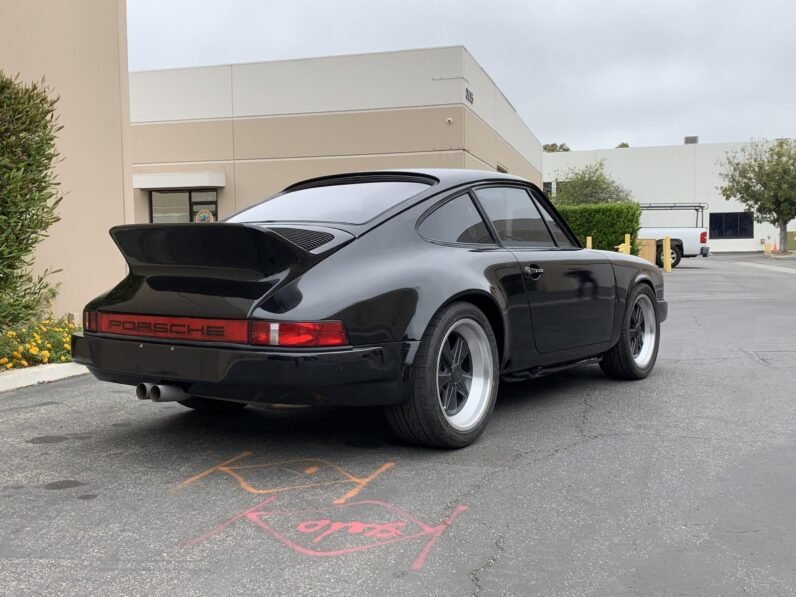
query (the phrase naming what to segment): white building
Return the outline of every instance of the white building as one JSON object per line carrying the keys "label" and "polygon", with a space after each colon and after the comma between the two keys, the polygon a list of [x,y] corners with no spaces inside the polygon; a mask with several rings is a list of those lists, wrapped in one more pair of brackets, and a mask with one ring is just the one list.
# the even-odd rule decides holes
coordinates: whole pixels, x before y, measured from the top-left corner
{"label": "white building", "polygon": [[[708,144],[688,143],[683,145],[671,146],[627,148],[549,153],[544,154],[543,175],[546,186],[556,180],[565,180],[567,171],[572,168],[580,168],[603,160],[607,174],[630,191],[634,199],[642,204],[655,203],[707,204],[704,213],[704,226],[709,228],[709,244],[712,252],[735,251],[762,251],[764,242],[774,243],[778,238],[778,230],[774,225],[754,223],[751,215],[745,212],[743,204],[736,200],[726,201],[717,190],[722,181],[719,177],[720,163],[728,151],[735,151],[743,147],[744,143],[722,143]],[[643,211],[642,226],[693,226],[697,224],[695,210],[680,211]],[[789,230],[796,230],[796,220],[789,225]]]}

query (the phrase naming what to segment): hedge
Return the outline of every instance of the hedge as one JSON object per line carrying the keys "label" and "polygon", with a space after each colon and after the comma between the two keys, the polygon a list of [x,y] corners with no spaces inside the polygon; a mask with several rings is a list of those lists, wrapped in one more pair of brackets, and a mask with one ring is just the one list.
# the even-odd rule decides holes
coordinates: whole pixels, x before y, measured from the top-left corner
{"label": "hedge", "polygon": [[60,160],[55,144],[57,133],[61,129],[55,109],[57,99],[43,82],[26,84],[0,71],[0,326],[14,327],[45,317],[57,289],[47,280],[48,270],[35,274],[33,268],[36,247],[47,235],[47,229],[58,220],[57,208],[62,196],[53,166]]}
{"label": "hedge", "polygon": [[634,241],[633,253],[637,254],[636,240],[640,226],[641,207],[637,202],[628,202],[590,204],[570,206],[556,206],[559,212],[585,247],[586,236],[592,236],[592,248],[614,251],[616,246],[624,242],[624,236],[629,233]]}

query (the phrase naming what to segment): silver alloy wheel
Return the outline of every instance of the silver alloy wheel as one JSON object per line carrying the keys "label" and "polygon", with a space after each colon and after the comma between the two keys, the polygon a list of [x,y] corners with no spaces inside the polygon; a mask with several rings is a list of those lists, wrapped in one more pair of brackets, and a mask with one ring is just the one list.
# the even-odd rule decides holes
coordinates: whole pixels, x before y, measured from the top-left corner
{"label": "silver alloy wheel", "polygon": [[670,252],[670,255],[671,263],[673,263],[675,262],[677,258],[677,254],[675,250],[673,248]]}
{"label": "silver alloy wheel", "polygon": [[649,296],[640,293],[632,307],[629,325],[630,347],[632,357],[636,365],[641,368],[647,367],[651,361],[655,347],[656,333],[656,318],[655,309]]}
{"label": "silver alloy wheel", "polygon": [[469,431],[480,423],[489,405],[493,384],[493,360],[487,335],[483,328],[473,319],[466,318],[458,321],[449,329],[444,338],[437,359],[437,393],[441,409],[451,426],[459,431]]}

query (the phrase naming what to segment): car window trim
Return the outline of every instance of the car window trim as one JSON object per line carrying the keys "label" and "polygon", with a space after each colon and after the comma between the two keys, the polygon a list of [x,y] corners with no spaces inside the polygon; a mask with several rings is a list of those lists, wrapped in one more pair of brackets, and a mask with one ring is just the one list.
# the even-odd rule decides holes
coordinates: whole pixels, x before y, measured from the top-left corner
{"label": "car window trim", "polygon": [[552,206],[548,199],[531,187],[528,191],[531,197],[541,214],[543,209],[558,225],[561,230],[572,245],[571,247],[560,247],[543,215],[542,218],[550,233],[555,243],[558,250],[569,250],[584,249],[580,242],[575,236],[557,212],[558,211],[547,209],[547,205]]}
{"label": "car window trim", "polygon": [[486,214],[486,212],[477,196],[478,189],[497,188],[504,188],[508,187],[521,189],[525,191],[531,204],[539,211],[535,204],[527,186],[523,184],[499,183],[501,184],[489,183],[479,183],[470,188],[471,194],[479,211],[485,219],[492,235],[498,242],[501,247],[508,250],[534,250],[538,251],[547,250],[559,250],[557,243],[545,221],[541,212],[539,212],[540,217],[548,233],[553,244],[552,246],[515,246],[507,245],[500,237],[490,218]]}
{"label": "car window trim", "polygon": [[[454,246],[471,248],[474,247],[486,247],[493,248],[501,246],[499,239],[496,235],[491,223],[485,215],[481,207],[478,203],[473,193],[469,189],[458,190],[454,193],[438,201],[428,208],[418,219],[415,226],[416,232],[421,239],[427,242],[447,246]],[[492,240],[492,243],[468,243],[453,241],[446,241],[429,238],[420,233],[420,228],[423,222],[435,212],[446,204],[459,198],[465,195],[469,196],[470,200],[481,218]]]}

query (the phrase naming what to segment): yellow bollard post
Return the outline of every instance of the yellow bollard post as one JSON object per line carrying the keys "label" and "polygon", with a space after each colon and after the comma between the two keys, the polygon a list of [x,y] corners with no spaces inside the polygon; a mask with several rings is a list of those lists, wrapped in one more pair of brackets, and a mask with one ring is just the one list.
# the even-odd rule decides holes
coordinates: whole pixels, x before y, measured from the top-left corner
{"label": "yellow bollard post", "polygon": [[588,249],[592,249],[592,236],[587,236],[586,239],[586,248]]}
{"label": "yellow bollard post", "polygon": [[672,271],[671,248],[671,238],[668,236],[664,236],[663,240],[662,251],[662,258],[663,268],[664,272],[670,273]]}
{"label": "yellow bollard post", "polygon": [[625,254],[629,255],[632,253],[631,246],[631,235],[629,234],[625,234],[625,240],[624,244]]}
{"label": "yellow bollard post", "polygon": [[764,254],[767,255],[771,255],[772,251],[772,247],[770,243],[766,242],[764,245]]}

